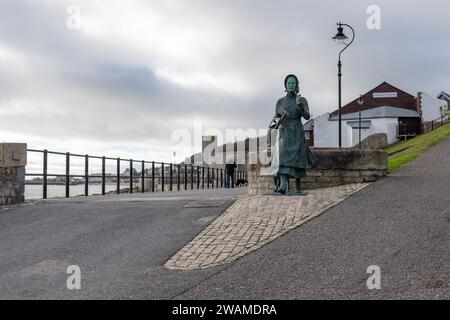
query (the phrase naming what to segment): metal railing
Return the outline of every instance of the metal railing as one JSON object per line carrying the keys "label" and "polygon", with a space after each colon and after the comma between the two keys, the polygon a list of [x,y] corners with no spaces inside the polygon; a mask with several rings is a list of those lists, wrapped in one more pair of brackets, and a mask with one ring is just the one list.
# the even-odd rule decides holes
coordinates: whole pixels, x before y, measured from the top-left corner
{"label": "metal railing", "polygon": [[[116,183],[116,193],[126,192],[130,193],[137,192],[142,193],[146,192],[169,191],[191,190],[221,188],[225,187],[225,169],[214,167],[210,167],[188,164],[179,164],[131,159],[115,158],[100,156],[84,155],[43,150],[27,149],[29,153],[42,153],[42,165],[43,169],[41,173],[26,173],[26,177],[42,177],[42,198],[47,200],[48,194],[48,187],[49,183],[57,184],[65,186],[65,197],[70,197],[71,178],[76,178],[80,179],[78,182],[84,183],[84,196],[89,196],[89,184],[97,184],[100,178],[101,190],[101,194],[106,195],[106,184],[108,180]],[[57,155],[65,157],[65,174],[52,173],[48,172],[48,155]],[[71,160],[73,157],[78,158],[84,158],[84,174],[71,174]],[[90,174],[89,167],[89,159],[94,159],[101,160],[101,174]],[[106,172],[106,161],[116,161],[116,174],[111,174]],[[247,180],[247,172],[240,170],[235,170],[234,175],[234,183],[239,179]],[[125,173],[121,171],[121,164],[125,162],[129,164]],[[57,182],[48,180],[50,178],[63,178]],[[121,189],[122,181],[129,186],[125,189]],[[135,165],[140,166],[140,172],[135,169]],[[26,180],[26,184],[32,184],[30,180]],[[146,169],[146,165],[151,165],[151,167]]]}
{"label": "metal railing", "polygon": [[431,121],[425,122],[423,123],[423,127],[422,132],[424,133],[432,131],[436,129],[449,122],[450,122],[450,119],[444,116],[439,117]]}

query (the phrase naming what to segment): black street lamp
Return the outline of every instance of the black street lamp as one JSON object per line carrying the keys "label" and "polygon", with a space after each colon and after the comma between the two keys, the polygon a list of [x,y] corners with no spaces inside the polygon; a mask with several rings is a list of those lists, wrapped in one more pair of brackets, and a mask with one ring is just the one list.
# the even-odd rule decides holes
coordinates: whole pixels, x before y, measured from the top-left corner
{"label": "black street lamp", "polygon": [[[331,39],[334,39],[338,44],[342,43],[346,45],[339,53],[338,68],[338,88],[339,94],[338,92],[339,97],[338,100],[339,105],[338,109],[339,121],[339,148],[343,147],[342,146],[341,121],[342,121],[341,116],[341,75],[342,77],[341,68],[342,65],[341,60],[341,55],[344,50],[349,46],[351,45],[354,40],[355,36],[355,34],[354,30],[350,25],[339,22],[338,24],[337,22],[338,27],[337,28],[337,34]],[[352,38],[350,42],[348,43],[344,42],[349,38],[344,34],[343,30],[343,26],[345,26],[351,29],[352,33]]]}

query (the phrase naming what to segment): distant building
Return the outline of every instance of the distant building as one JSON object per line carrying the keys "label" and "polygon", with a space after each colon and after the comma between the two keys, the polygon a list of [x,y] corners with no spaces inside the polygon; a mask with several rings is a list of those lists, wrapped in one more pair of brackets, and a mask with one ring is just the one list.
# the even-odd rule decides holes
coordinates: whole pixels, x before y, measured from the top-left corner
{"label": "distant building", "polygon": [[[185,159],[184,164],[192,164],[196,166],[202,166],[223,169],[226,163],[231,163],[235,162],[237,166],[237,170],[242,171],[246,171],[246,164],[252,163],[256,163],[256,152],[266,150],[267,142],[265,137],[261,137],[257,138],[247,138],[245,140],[227,143],[219,146],[213,145],[215,148],[214,153],[214,159],[211,165],[204,164],[201,160],[202,158],[202,153],[197,153]],[[210,144],[204,143],[205,148]]]}
{"label": "distant building", "polygon": [[444,105],[441,112],[442,112],[442,115],[448,118],[450,118],[450,114],[449,110],[450,104],[450,94],[447,93],[443,91],[436,97],[439,99],[445,101],[447,105]]}
{"label": "distant building", "polygon": [[309,120],[303,124],[304,129],[305,139],[307,143],[308,146],[310,147],[314,146],[314,119],[311,119]]}
{"label": "distant building", "polygon": [[439,99],[446,101],[449,106],[450,104],[450,94],[447,93],[443,91],[436,97]]}
{"label": "distant building", "polygon": [[[424,92],[419,92],[416,97],[386,82],[384,82],[361,96],[364,104],[359,105],[357,98],[341,108],[342,130],[342,147],[350,147],[356,145],[359,141],[359,134],[361,130],[361,140],[375,133],[386,133],[389,144],[396,142],[400,138],[414,136],[422,132],[423,123],[438,118],[440,113],[440,109],[443,105],[442,101]],[[313,124],[313,147],[338,147],[338,126],[339,120],[338,109],[331,113],[327,113],[314,119]],[[361,112],[361,128],[359,124],[359,112]]]}

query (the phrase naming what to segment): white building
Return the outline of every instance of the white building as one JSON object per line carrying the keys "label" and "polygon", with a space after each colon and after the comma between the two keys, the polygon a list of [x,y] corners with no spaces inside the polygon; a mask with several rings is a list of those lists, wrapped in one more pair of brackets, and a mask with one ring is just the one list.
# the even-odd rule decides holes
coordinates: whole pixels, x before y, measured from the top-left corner
{"label": "white building", "polygon": [[[383,106],[361,111],[361,140],[375,133],[386,133],[387,135],[389,144],[396,142],[399,135],[399,118],[420,118],[420,116],[416,111],[393,107]],[[330,116],[328,113],[314,119],[314,147],[338,147],[338,116]],[[359,142],[359,112],[355,112],[342,115],[342,147],[351,147]],[[409,135],[414,135],[414,132],[410,132]]]}
{"label": "white building", "polygon": [[[433,120],[439,117],[444,102],[423,92],[418,92],[418,98],[385,82],[361,96],[363,102],[360,106],[357,98],[341,108],[341,123],[342,147],[350,147],[356,145],[359,141],[359,137],[361,133],[361,140],[375,133],[386,133],[389,144],[396,142],[400,138],[414,136],[421,133],[423,122]],[[338,131],[339,121],[338,110],[331,113],[326,113],[314,119],[313,132],[314,147],[339,147]],[[359,126],[359,117],[361,113],[361,126]]]}
{"label": "white building", "polygon": [[423,121],[426,122],[440,119],[442,115],[442,110],[447,108],[447,102],[438,98],[434,97],[430,95],[425,92],[419,92],[418,97],[421,108],[422,116]]}

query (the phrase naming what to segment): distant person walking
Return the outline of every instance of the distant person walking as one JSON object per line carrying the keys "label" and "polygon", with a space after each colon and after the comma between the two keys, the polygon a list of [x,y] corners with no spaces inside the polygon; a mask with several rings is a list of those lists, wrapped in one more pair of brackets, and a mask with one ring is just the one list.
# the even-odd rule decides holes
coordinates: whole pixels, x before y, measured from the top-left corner
{"label": "distant person walking", "polygon": [[234,176],[235,168],[237,167],[235,162],[226,164],[225,169],[225,184],[226,188],[234,188]]}

